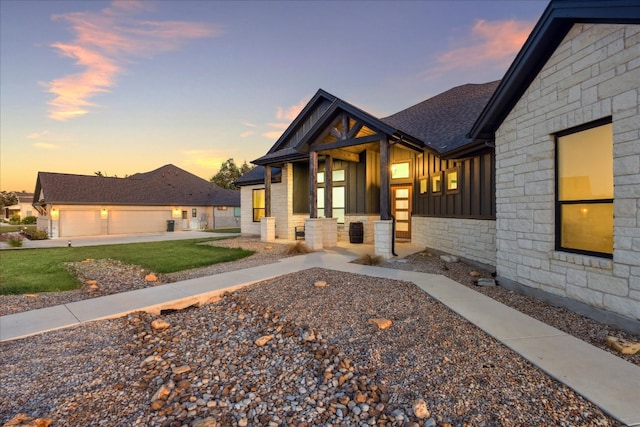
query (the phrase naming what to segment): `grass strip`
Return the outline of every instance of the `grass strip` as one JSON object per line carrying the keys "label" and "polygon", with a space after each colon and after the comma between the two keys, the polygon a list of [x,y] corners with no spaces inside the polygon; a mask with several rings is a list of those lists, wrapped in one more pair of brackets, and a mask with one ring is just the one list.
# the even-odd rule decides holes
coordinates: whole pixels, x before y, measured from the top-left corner
{"label": "grass strip", "polygon": [[86,259],[114,259],[129,264],[137,265],[156,273],[168,273],[206,266],[222,262],[231,261],[251,255],[252,251],[240,249],[219,247],[203,244],[216,239],[190,239],[183,240],[96,246],[61,248],[5,250],[0,252],[0,294],[16,294],[61,291],[78,288],[81,284],[69,273],[64,264],[70,262],[77,262]]}

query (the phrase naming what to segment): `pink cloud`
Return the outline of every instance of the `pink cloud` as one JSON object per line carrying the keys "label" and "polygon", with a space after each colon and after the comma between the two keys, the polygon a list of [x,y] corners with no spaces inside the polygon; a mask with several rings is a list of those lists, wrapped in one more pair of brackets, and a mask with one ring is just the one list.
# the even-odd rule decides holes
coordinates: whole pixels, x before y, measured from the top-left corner
{"label": "pink cloud", "polygon": [[82,71],[56,79],[46,84],[47,90],[56,96],[48,103],[52,107],[49,113],[50,118],[63,121],[86,114],[94,104],[88,100],[99,94],[110,91],[116,84],[116,79],[124,70],[123,65],[137,58],[150,58],[158,54],[178,49],[189,40],[219,35],[220,31],[208,24],[177,21],[151,21],[134,19],[135,14],[151,10],[152,2],[114,1],[110,7],[97,12],[79,12],[61,15],[55,15],[51,18],[69,23],[75,39],[67,43],[52,43],[52,47],[65,57],[73,58]]}
{"label": "pink cloud", "polygon": [[294,120],[302,110],[308,102],[308,99],[303,99],[297,104],[289,107],[285,109],[279,106],[276,113],[276,118],[279,120],[286,120],[290,122]]}
{"label": "pink cloud", "polygon": [[426,72],[430,77],[441,75],[448,71],[459,69],[471,69],[479,67],[485,67],[503,69],[509,65],[526,40],[534,26],[534,22],[513,20],[503,21],[494,21],[478,20],[471,31],[471,37],[467,46],[456,48],[437,56],[437,65]]}

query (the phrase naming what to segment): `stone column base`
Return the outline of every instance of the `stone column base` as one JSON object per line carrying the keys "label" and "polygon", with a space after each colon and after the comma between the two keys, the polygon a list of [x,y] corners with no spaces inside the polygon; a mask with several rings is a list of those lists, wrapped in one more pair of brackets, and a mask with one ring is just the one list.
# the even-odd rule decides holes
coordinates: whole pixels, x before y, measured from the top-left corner
{"label": "stone column base", "polygon": [[262,242],[271,242],[275,241],[275,237],[276,219],[275,217],[262,217],[260,223],[260,233]]}
{"label": "stone column base", "polygon": [[392,233],[393,229],[391,220],[379,220],[374,222],[374,245],[375,255],[388,259],[392,257],[392,243],[393,237]]}
{"label": "stone column base", "polygon": [[329,248],[337,246],[338,235],[337,228],[337,218],[323,218],[323,247]]}
{"label": "stone column base", "polygon": [[323,249],[323,229],[324,219],[320,218],[306,218],[305,221],[305,242],[308,247],[314,251]]}

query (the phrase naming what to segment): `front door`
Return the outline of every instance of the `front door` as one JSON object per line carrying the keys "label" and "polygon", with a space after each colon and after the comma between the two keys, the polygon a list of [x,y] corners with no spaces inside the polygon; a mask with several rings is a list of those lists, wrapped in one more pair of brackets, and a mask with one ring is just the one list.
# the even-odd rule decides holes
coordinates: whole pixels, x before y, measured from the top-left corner
{"label": "front door", "polygon": [[396,220],[396,239],[411,239],[411,185],[402,185],[400,186],[391,186],[392,200],[392,214]]}

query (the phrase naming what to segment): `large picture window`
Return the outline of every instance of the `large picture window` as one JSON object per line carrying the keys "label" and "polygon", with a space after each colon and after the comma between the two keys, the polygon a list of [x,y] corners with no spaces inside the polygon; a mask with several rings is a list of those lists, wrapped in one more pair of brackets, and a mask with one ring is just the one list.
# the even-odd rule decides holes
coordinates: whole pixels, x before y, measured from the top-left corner
{"label": "large picture window", "polygon": [[253,215],[253,222],[259,222],[261,218],[265,216],[265,189],[257,189],[253,191],[252,197]]}
{"label": "large picture window", "polygon": [[556,249],[601,256],[612,257],[613,249],[613,141],[612,126],[609,120],[594,123],[556,135],[557,155],[556,232]]}

